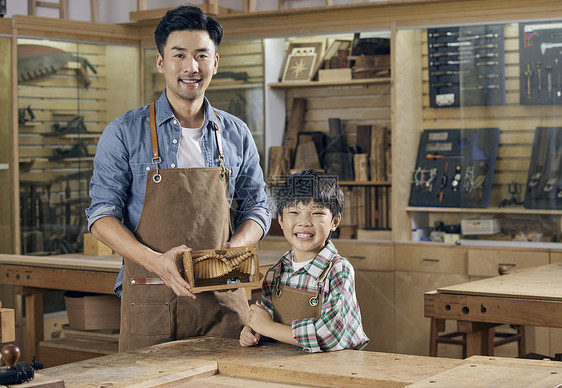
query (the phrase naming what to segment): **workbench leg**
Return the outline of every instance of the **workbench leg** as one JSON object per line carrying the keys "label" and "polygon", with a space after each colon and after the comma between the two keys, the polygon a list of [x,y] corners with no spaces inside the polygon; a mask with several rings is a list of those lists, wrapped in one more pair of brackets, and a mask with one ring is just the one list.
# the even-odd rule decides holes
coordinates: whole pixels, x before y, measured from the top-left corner
{"label": "workbench leg", "polygon": [[26,338],[25,361],[30,362],[33,356],[37,356],[39,342],[43,340],[44,333],[43,312],[43,292],[33,292],[25,295],[26,325]]}
{"label": "workbench leg", "polygon": [[431,318],[430,341],[430,348],[429,353],[431,357],[436,357],[438,352],[437,345],[438,347],[437,338],[440,332],[445,331],[445,320],[443,319]]}
{"label": "workbench leg", "polygon": [[474,355],[488,355],[489,351],[489,329],[485,329],[483,330],[466,333],[466,357],[470,357]]}

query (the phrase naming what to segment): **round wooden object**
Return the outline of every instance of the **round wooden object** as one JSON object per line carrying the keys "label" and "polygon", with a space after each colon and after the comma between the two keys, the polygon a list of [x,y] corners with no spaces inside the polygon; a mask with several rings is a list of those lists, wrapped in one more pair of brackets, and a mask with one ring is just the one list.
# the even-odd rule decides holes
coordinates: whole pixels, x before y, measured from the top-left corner
{"label": "round wooden object", "polygon": [[8,368],[10,368],[14,366],[17,362],[20,356],[21,352],[18,346],[17,346],[13,344],[10,344],[3,346],[0,352],[2,357],[5,361]]}

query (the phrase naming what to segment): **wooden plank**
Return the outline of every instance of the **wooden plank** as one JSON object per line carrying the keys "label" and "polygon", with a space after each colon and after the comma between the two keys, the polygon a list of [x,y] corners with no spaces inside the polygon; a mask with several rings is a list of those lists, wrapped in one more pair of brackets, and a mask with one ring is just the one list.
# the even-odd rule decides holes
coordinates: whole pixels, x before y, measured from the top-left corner
{"label": "wooden plank", "polygon": [[[306,357],[306,362],[298,357],[290,357],[284,358],[280,365],[280,360],[273,359],[252,360],[240,358],[236,362],[218,361],[219,373],[238,377],[257,378],[263,378],[267,376],[272,380],[288,383],[313,382],[317,385],[329,387],[340,386],[371,386],[400,387],[416,381],[426,374],[431,375],[442,368],[444,359],[405,355],[396,355],[372,352],[347,351],[318,353],[311,357]],[[437,362],[424,363],[424,360],[431,361]],[[338,368],[333,367],[337,364]]]}
{"label": "wooden plank", "polygon": [[[0,265],[14,265],[53,268],[70,269],[80,269],[96,271],[114,272],[118,273],[121,267],[122,259],[119,255],[99,256],[88,256],[80,254],[54,255],[44,256],[16,255],[0,254]],[[30,285],[37,287],[37,285]],[[46,288],[52,288],[50,286]]]}
{"label": "wooden plank", "polygon": [[[200,378],[190,381],[182,382],[181,387],[184,388],[245,388],[249,387],[256,388],[285,388],[294,387],[294,384],[289,384],[273,382],[268,379],[261,380],[241,378],[225,375],[216,374],[205,378]],[[315,385],[299,384],[299,387],[312,387]]]}
{"label": "wooden plank", "polygon": [[463,294],[469,293],[476,295],[498,296],[547,300],[562,300],[562,284],[558,280],[562,271],[562,263],[555,263],[534,268],[528,268],[499,277],[491,278],[464,284],[440,288],[437,290],[440,292]]}
{"label": "wooden plank", "polygon": [[504,364],[502,359],[502,363],[498,362],[496,364],[466,363],[434,376],[422,380],[410,386],[415,388],[426,387],[440,387],[463,386],[488,386],[488,387],[505,385],[508,381],[510,387],[517,388],[557,386],[560,381],[560,373],[562,373],[562,368],[554,363],[540,369],[532,366],[520,365],[516,368]]}
{"label": "wooden plank", "polygon": [[0,308],[0,342],[3,343],[12,342],[16,340],[15,329],[15,313],[14,309]]}
{"label": "wooden plank", "polygon": [[59,286],[62,289],[87,292],[92,292],[112,294],[117,272],[100,272],[81,270],[62,270],[58,269],[25,267],[4,264],[0,266],[0,274],[4,280],[3,284],[11,284],[17,286],[24,286],[51,289],[55,286]]}

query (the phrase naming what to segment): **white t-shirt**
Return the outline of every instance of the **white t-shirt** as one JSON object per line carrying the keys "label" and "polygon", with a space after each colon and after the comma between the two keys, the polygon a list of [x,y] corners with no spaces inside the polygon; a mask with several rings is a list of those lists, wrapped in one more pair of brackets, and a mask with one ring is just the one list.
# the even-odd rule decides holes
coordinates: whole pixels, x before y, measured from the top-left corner
{"label": "white t-shirt", "polygon": [[311,260],[308,260],[304,262],[295,262],[294,259],[290,262],[292,262],[292,267],[294,272],[295,272],[304,267],[308,264],[309,264]]}
{"label": "white t-shirt", "polygon": [[181,127],[181,136],[178,154],[178,168],[183,168],[206,167],[202,153],[200,142],[202,135],[202,128],[185,128]]}

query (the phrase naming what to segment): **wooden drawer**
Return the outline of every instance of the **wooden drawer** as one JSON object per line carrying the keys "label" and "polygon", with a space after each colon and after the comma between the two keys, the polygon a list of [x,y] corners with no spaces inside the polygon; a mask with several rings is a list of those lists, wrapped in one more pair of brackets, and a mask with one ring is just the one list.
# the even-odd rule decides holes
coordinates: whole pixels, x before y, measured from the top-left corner
{"label": "wooden drawer", "polygon": [[394,243],[380,243],[360,241],[340,240],[334,240],[333,242],[341,256],[342,256],[349,260],[356,270],[369,270],[392,271],[394,270]]}
{"label": "wooden drawer", "polygon": [[550,263],[562,262],[562,251],[551,251],[550,254]]}
{"label": "wooden drawer", "polygon": [[395,266],[397,271],[408,271],[430,273],[445,273],[467,275],[467,252],[465,248],[457,246],[451,246],[427,244],[396,244]]}
{"label": "wooden drawer", "polygon": [[[355,269],[369,270],[394,271],[394,243],[388,243],[367,242],[355,240],[332,240],[340,254],[351,262]],[[284,237],[268,237],[258,243],[258,252],[260,259],[260,265],[272,263],[266,256],[273,252],[279,253],[277,260],[281,258],[281,255],[291,248],[291,247]],[[259,252],[263,252],[263,261]]]}
{"label": "wooden drawer", "polygon": [[468,272],[470,276],[480,276],[491,277],[500,275],[499,271],[500,267],[504,267],[508,271],[516,269],[545,265],[549,263],[549,252],[546,250],[533,250],[522,248],[517,249],[497,248],[481,248],[475,247],[468,250]]}

